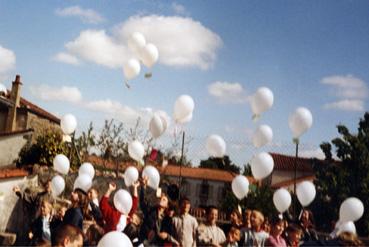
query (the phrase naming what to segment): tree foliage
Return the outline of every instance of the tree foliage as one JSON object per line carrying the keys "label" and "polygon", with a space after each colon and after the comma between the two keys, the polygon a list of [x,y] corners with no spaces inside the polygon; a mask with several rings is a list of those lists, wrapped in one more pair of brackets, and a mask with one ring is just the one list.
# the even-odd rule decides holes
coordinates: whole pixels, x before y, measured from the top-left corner
{"label": "tree foliage", "polygon": [[[339,214],[339,207],[344,200],[349,197],[357,197],[363,202],[365,209],[363,217],[359,221],[355,222],[358,234],[367,236],[369,233],[369,148],[369,114],[367,111],[359,122],[358,133],[351,133],[346,126],[342,125],[337,126],[339,137],[333,139],[331,143],[325,142],[321,143],[321,148],[325,154],[326,158],[324,162],[316,162],[315,168],[316,176],[317,197],[312,206],[316,217],[318,226],[327,231],[331,230],[331,222],[338,220]],[[338,161],[333,160],[332,149],[333,145]]]}
{"label": "tree foliage", "polygon": [[199,167],[202,168],[206,168],[219,169],[229,171],[238,174],[240,173],[240,169],[239,166],[235,165],[230,159],[229,156],[226,155],[222,158],[209,157],[207,160],[201,160]]}

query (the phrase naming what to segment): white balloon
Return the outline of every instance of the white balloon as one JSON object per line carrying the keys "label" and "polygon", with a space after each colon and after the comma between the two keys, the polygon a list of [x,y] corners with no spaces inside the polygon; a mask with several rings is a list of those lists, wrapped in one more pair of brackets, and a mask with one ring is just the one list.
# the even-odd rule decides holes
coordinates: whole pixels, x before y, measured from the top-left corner
{"label": "white balloon", "polygon": [[304,133],[311,127],[313,122],[313,118],[311,113],[308,109],[303,107],[300,107],[295,110],[295,112],[290,115],[289,120],[289,127],[291,130],[294,138],[298,138]]}
{"label": "white balloon", "polygon": [[364,212],[364,206],[362,202],[358,198],[354,197],[349,197],[351,198],[348,198],[341,204],[339,213],[340,215],[340,221],[344,223],[344,222],[351,221],[355,221],[359,220],[362,216]]}
{"label": "white balloon", "polygon": [[179,119],[178,118],[177,123],[184,124],[189,122],[192,121],[193,116],[192,111],[190,114],[181,119]]}
{"label": "white balloon", "polygon": [[148,177],[148,186],[149,186],[154,189],[156,189],[159,187],[160,179],[160,175],[158,171],[155,167],[150,165],[146,165],[142,173],[142,177]]}
{"label": "white balloon", "polygon": [[344,232],[348,232],[354,234],[356,234],[356,229],[355,225],[353,221],[348,221],[344,223],[342,223],[339,225],[337,235],[338,235]]}
{"label": "white balloon", "polygon": [[132,185],[132,184],[138,180],[139,174],[139,173],[136,167],[130,166],[125,170],[124,177],[124,181],[126,186],[128,187]]}
{"label": "white balloon", "polygon": [[222,137],[218,135],[212,135],[208,137],[206,143],[206,148],[210,156],[219,158],[224,157],[226,150],[226,144]]}
{"label": "white balloon", "polygon": [[129,49],[137,55],[139,55],[140,51],[146,44],[146,40],[143,34],[139,32],[136,32],[132,33],[128,40],[128,45]]}
{"label": "white balloon", "polygon": [[316,194],[316,190],[314,185],[312,182],[308,181],[303,181],[297,185],[296,190],[297,197],[301,205],[304,207],[308,206],[315,198]]}
{"label": "white balloon", "polygon": [[128,236],[121,232],[117,231],[111,231],[103,236],[98,243],[97,247],[133,247],[132,243],[128,237]]}
{"label": "white balloon", "polygon": [[67,114],[62,117],[60,125],[61,125],[61,128],[64,134],[69,135],[73,133],[76,129],[77,125],[77,121],[74,115],[70,114]]}
{"label": "white balloon", "polygon": [[139,61],[136,59],[129,59],[123,66],[123,70],[126,80],[130,80],[137,76],[140,72],[140,68],[141,69]]}
{"label": "white balloon", "polygon": [[132,198],[129,192],[123,189],[119,189],[115,194],[113,199],[115,208],[120,212],[128,216],[129,213],[132,207]]}
{"label": "white balloon", "polygon": [[155,114],[154,115],[151,120],[149,124],[149,128],[151,135],[155,138],[159,138],[157,137],[161,136],[165,129],[164,127],[165,127],[163,123],[162,119],[159,115]]}
{"label": "white balloon", "polygon": [[54,157],[53,164],[54,170],[60,173],[65,175],[68,174],[69,168],[70,168],[70,164],[69,160],[66,156],[62,154],[59,154]]}
{"label": "white balloon", "polygon": [[141,162],[145,153],[144,146],[138,141],[136,140],[129,143],[128,148],[129,156],[134,160],[138,162]]}
{"label": "white balloon", "polygon": [[141,59],[143,64],[147,67],[150,68],[156,63],[159,57],[159,52],[156,46],[150,43],[149,43],[141,49],[140,56]]}
{"label": "white balloon", "polygon": [[177,121],[186,118],[193,112],[194,108],[194,102],[191,96],[187,95],[181,95],[176,99],[174,107],[174,119]]}
{"label": "white balloon", "polygon": [[65,187],[65,183],[64,178],[59,175],[55,175],[57,176],[54,176],[51,182],[51,188],[53,196],[57,197],[58,196],[64,191]]}
{"label": "white balloon", "polygon": [[83,175],[79,175],[76,180],[75,180],[73,189],[77,189],[78,188],[82,190],[87,193],[90,188],[91,188],[92,184],[92,180],[90,176],[86,174],[81,174]]}
{"label": "white balloon", "polygon": [[291,196],[289,192],[285,189],[281,188],[277,190],[276,190],[273,195],[273,202],[277,210],[281,213],[285,212],[290,207],[291,203]]}
{"label": "white balloon", "polygon": [[274,166],[274,162],[272,156],[266,152],[262,152],[256,155],[255,155],[251,161],[251,170],[254,177],[255,178],[259,180],[264,178],[270,175],[273,170]]}
{"label": "white balloon", "polygon": [[245,176],[241,175],[237,175],[232,181],[231,187],[232,185],[232,190],[235,196],[240,200],[247,196],[249,189],[249,182],[247,178]]}
{"label": "white balloon", "polygon": [[273,132],[270,126],[266,125],[260,125],[253,135],[252,140],[253,143],[256,148],[259,148],[271,142],[273,138]]}
{"label": "white balloon", "polygon": [[1,93],[7,94],[7,89],[4,84],[0,83],[0,93],[3,92]]}
{"label": "white balloon", "polygon": [[79,175],[86,174],[92,179],[94,178],[95,172],[94,168],[92,164],[88,162],[86,162],[82,164],[79,169]]}
{"label": "white balloon", "polygon": [[264,112],[271,108],[273,104],[274,98],[273,93],[269,88],[265,87],[260,87],[262,88],[258,88],[258,89],[251,99],[251,108],[254,115],[259,115]]}
{"label": "white balloon", "polygon": [[169,126],[170,124],[170,118],[166,112],[164,111],[160,111],[162,110],[155,112],[155,114],[159,116],[161,118],[164,129],[164,133],[165,131]]}

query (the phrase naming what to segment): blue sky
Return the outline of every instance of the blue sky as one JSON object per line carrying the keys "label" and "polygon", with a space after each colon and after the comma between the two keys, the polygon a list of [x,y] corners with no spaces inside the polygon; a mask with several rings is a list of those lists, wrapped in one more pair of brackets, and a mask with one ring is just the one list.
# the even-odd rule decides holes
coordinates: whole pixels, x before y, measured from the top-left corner
{"label": "blue sky", "polygon": [[[317,150],[320,143],[337,136],[336,125],[341,122],[355,132],[359,119],[367,109],[369,70],[369,1],[143,1],[0,1],[0,82],[9,87],[16,74],[20,74],[24,83],[23,96],[51,112],[60,116],[70,112],[78,118],[79,130],[85,130],[89,122],[93,121],[98,129],[104,119],[116,118],[129,125],[140,115],[147,123],[155,110],[163,110],[172,115],[174,102],[179,95],[186,94],[191,95],[195,102],[194,119],[183,127],[193,139],[192,157],[203,158],[207,155],[203,150],[205,138],[214,133],[223,136],[227,143],[228,152],[239,163],[247,161],[251,153],[259,151],[250,145],[250,137],[258,124],[269,124],[274,132],[273,143],[262,150],[294,153],[291,144],[291,133],[288,127],[288,115],[300,106],[307,107],[312,112],[314,120],[312,128],[301,137],[302,148],[301,153],[305,155],[322,155]],[[132,89],[128,90],[123,83],[122,63],[130,57],[126,50],[126,38],[134,31],[139,31],[159,49],[159,62],[152,68],[153,76],[150,80],[144,79],[145,67],[138,77],[130,82]],[[274,93],[274,106],[255,123],[251,119],[252,113],[246,99],[262,86],[268,86]]]}

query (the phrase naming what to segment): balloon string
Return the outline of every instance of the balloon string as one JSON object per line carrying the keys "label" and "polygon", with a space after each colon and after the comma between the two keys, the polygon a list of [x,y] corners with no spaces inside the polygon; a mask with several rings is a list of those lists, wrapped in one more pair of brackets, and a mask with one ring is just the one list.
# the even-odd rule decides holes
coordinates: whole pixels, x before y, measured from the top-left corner
{"label": "balloon string", "polygon": [[128,83],[128,80],[124,81],[125,85],[129,90],[131,87]]}
{"label": "balloon string", "polygon": [[258,114],[253,114],[252,119],[254,123],[258,121],[260,119],[260,115]]}

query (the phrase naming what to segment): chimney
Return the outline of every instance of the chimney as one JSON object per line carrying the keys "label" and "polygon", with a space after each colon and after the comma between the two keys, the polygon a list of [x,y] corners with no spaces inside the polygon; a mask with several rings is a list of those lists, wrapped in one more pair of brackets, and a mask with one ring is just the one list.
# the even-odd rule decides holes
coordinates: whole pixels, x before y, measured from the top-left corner
{"label": "chimney", "polygon": [[17,113],[16,115],[17,109],[18,106],[19,108],[20,104],[20,91],[22,83],[21,83],[20,79],[20,75],[16,75],[15,81],[12,82],[12,88],[10,94],[10,100],[13,104],[8,110],[8,114],[7,118],[6,129],[7,132],[11,132],[16,130],[16,119]]}

